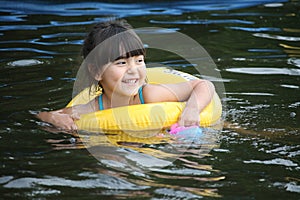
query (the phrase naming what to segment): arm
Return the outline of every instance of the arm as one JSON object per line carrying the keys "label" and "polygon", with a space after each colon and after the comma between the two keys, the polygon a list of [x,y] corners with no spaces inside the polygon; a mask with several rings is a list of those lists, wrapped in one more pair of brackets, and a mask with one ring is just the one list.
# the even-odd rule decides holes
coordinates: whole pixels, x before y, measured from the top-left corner
{"label": "arm", "polygon": [[45,122],[50,123],[58,128],[60,128],[66,130],[77,130],[77,127],[74,121],[75,119],[72,115],[70,110],[72,109],[70,108],[66,108],[62,109],[48,112],[41,112],[36,115],[37,118]]}
{"label": "arm", "polygon": [[58,128],[60,128],[66,130],[77,130],[77,127],[74,121],[80,119],[80,115],[92,112],[95,110],[94,107],[95,100],[92,100],[92,101],[86,104],[77,105],[72,107],[65,108],[53,111],[47,112],[41,112],[36,115],[37,118],[45,122],[50,123]]}
{"label": "arm", "polygon": [[148,103],[154,102],[171,101],[186,101],[186,106],[182,113],[178,122],[182,126],[186,126],[199,125],[200,120],[199,117],[200,113],[210,102],[215,92],[215,88],[211,82],[206,80],[195,80],[181,83],[173,84],[149,85],[145,86],[144,92],[143,90],[145,101]]}
{"label": "arm", "polygon": [[209,104],[212,99],[215,92],[215,90],[214,86],[210,81],[202,80],[199,80],[191,82],[192,88],[193,88],[189,97],[187,100],[185,109],[184,109],[178,122],[178,124],[182,126],[186,126],[199,125],[200,119],[199,114],[200,116],[201,111]]}

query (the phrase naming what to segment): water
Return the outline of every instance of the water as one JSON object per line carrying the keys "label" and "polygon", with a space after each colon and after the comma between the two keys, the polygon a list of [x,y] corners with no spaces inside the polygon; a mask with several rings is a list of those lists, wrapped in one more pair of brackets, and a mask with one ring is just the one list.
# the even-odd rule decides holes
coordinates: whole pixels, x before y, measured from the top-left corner
{"label": "water", "polygon": [[[300,92],[300,54],[299,1],[262,1],[198,1],[191,1],[151,1],[142,3],[118,1],[91,1],[84,3],[77,1],[1,1],[0,32],[0,92],[1,96],[0,129],[0,146],[1,150],[0,173],[0,187],[1,199],[193,199],[300,199],[299,169],[300,141]],[[225,92],[221,94],[224,107],[225,125],[222,131],[216,131],[218,136],[213,147],[202,143],[194,144],[186,153],[175,155],[177,159],[170,165],[163,168],[158,166],[168,163],[168,149],[175,146],[163,142],[171,138],[161,138],[150,144],[145,144],[124,139],[118,148],[98,135],[86,150],[77,136],[44,127],[30,114],[34,111],[61,108],[70,100],[76,71],[81,63],[80,52],[83,37],[91,25],[113,16],[122,17],[128,20],[136,28],[154,26],[179,31],[198,41],[208,52],[215,61],[222,78],[208,77],[217,85],[224,84]],[[161,52],[150,51],[147,58],[147,63],[161,63],[192,74],[198,73],[192,66],[185,63],[176,56]],[[185,143],[174,144],[179,153]],[[99,161],[90,154],[98,151]],[[114,141],[115,135],[110,135],[110,142]],[[203,130],[211,134],[214,130]]]}

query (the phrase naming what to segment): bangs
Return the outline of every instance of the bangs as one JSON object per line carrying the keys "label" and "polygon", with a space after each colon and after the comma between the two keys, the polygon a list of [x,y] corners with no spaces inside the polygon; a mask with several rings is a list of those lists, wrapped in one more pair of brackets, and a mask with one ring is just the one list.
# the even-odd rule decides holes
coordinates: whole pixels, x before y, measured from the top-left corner
{"label": "bangs", "polygon": [[140,56],[141,55],[145,56],[145,51],[142,50],[144,49],[138,49],[133,51],[127,52],[126,52],[125,56],[124,54],[118,57],[114,60],[112,61],[115,61],[121,59],[128,58],[136,56]]}
{"label": "bangs", "polygon": [[145,56],[145,49],[143,44],[136,34],[132,31],[130,30],[118,34],[114,36],[113,35],[113,39],[110,50],[109,55],[107,55],[109,59],[109,63],[119,59],[142,55]]}

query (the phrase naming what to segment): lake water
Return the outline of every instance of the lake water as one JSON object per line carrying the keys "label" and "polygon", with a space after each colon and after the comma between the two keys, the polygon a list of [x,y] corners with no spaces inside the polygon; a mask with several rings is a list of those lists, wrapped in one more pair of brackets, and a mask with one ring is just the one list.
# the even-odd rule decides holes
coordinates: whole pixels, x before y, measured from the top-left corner
{"label": "lake water", "polygon": [[[0,12],[0,92],[1,96],[0,117],[0,199],[210,199],[300,199],[300,13],[300,2],[296,0],[202,1],[198,0],[182,1],[104,1],[100,3],[94,0],[83,3],[79,1],[12,1],[1,1]],[[178,151],[185,150],[182,154],[168,153],[169,144],[160,140],[150,144],[134,143],[128,142],[119,146],[110,145],[102,141],[103,135],[89,135],[92,142],[85,148],[76,135],[60,132],[50,127],[46,128],[32,116],[32,112],[64,107],[72,97],[73,86],[77,70],[81,63],[80,51],[84,36],[92,24],[113,17],[126,18],[135,28],[150,27],[166,28],[171,32],[178,31],[197,41],[209,54],[216,64],[215,70],[219,76],[201,76],[194,67],[177,56],[163,51],[149,51],[147,62],[153,65],[161,64],[211,80],[218,88],[225,87],[218,91],[222,99],[225,125],[223,129],[210,128],[202,130],[209,135],[217,136],[214,141],[196,142],[184,150],[185,141],[174,144]],[[158,165],[170,162],[166,157],[173,157],[172,163],[164,167]]]}

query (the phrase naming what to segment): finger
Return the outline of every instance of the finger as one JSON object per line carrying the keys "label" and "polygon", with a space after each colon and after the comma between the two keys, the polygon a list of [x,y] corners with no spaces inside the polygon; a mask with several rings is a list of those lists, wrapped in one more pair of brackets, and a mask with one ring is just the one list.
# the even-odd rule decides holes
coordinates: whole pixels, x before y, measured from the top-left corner
{"label": "finger", "polygon": [[184,121],[181,119],[177,122],[179,127],[184,126]]}
{"label": "finger", "polygon": [[76,124],[73,124],[71,128],[73,129],[71,130],[77,130],[78,129]]}
{"label": "finger", "polygon": [[71,116],[72,119],[75,120],[79,120],[80,119],[80,115],[77,113],[73,113]]}
{"label": "finger", "polygon": [[67,130],[65,131],[72,130],[73,130],[73,124],[74,124],[72,119],[72,122],[65,124],[64,123],[61,127],[62,130]]}
{"label": "finger", "polygon": [[196,126],[198,126],[199,123],[194,121],[185,121],[184,124],[185,127]]}

